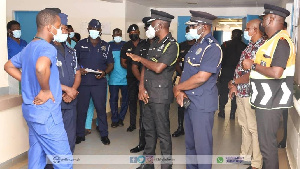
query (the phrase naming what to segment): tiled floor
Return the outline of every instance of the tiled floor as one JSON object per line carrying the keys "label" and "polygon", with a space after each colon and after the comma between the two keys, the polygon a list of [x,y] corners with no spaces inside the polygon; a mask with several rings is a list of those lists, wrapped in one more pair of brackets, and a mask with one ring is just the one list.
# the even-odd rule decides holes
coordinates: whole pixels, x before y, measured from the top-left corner
{"label": "tiled floor", "polygon": [[[131,132],[125,132],[129,124],[129,113],[128,113],[124,122],[126,126],[122,127],[113,128],[109,127],[109,135],[111,142],[110,146],[106,146],[101,143],[99,133],[95,130],[93,125],[92,133],[85,138],[87,140],[76,146],[75,155],[135,155],[137,154],[132,154],[128,151],[134,147],[138,144],[138,129]],[[228,104],[226,108],[227,115],[225,119],[219,118],[215,113],[215,118],[213,131],[214,143],[213,151],[214,155],[238,155],[240,151],[241,137],[241,130],[238,125],[237,120],[230,120],[228,116],[229,116]],[[129,164],[127,165],[74,165],[74,169],[135,169],[139,164]],[[185,150],[184,137],[182,136],[178,138],[172,138],[173,146],[173,155],[185,155]],[[171,130],[172,134],[177,128],[177,104],[172,104],[170,112]],[[288,169],[288,163],[285,149],[279,149],[279,153],[280,169]],[[214,169],[244,169],[249,166],[243,165],[225,165],[217,164],[212,167]],[[24,161],[13,167],[13,169],[27,169],[27,161]],[[185,169],[185,165],[173,165],[173,169]],[[279,139],[282,138],[282,132],[283,130],[281,126],[278,136]],[[160,154],[159,145],[157,148],[157,154]],[[110,127],[111,122],[109,118],[109,125]],[[141,151],[138,155],[142,155]],[[158,165],[156,168],[160,168]]]}

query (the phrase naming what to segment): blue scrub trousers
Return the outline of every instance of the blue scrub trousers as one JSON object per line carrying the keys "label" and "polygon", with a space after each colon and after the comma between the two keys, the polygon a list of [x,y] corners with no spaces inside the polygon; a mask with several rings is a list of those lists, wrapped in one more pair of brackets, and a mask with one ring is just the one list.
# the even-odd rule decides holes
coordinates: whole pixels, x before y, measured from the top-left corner
{"label": "blue scrub trousers", "polygon": [[[43,169],[46,165],[46,155],[57,155],[70,156],[69,160],[73,158],[71,153],[67,135],[65,128],[64,130],[64,125],[63,120],[57,124],[55,124],[51,114],[45,124],[41,124],[27,121],[27,124],[29,128],[29,141],[30,147],[28,153],[28,169]],[[70,164],[66,164],[60,163],[61,164],[53,163],[53,167],[56,169],[72,169],[74,165]],[[50,161],[53,159],[49,159]]]}
{"label": "blue scrub trousers", "polygon": [[[112,116],[111,118],[112,122],[117,122],[120,120],[122,120],[123,121],[127,112],[128,106],[128,89],[127,85],[109,85],[110,97],[110,101],[109,99],[111,110]],[[122,100],[120,113],[118,113],[118,105],[119,93],[119,89],[121,90]]]}
{"label": "blue scrub trousers", "polygon": [[[185,126],[185,135],[186,153],[187,157],[186,160],[187,162],[186,169],[211,169],[212,165],[212,160],[211,156],[213,152],[213,141],[212,132],[214,120],[214,112],[203,112],[200,110],[195,110],[189,108],[185,110],[184,122]],[[196,158],[191,158],[196,156],[197,155],[199,156]],[[201,155],[205,155],[202,158]]]}
{"label": "blue scrub trousers", "polygon": [[76,137],[76,126],[77,120],[76,122],[77,117],[77,113],[76,106],[77,105],[72,106],[72,109],[62,109],[62,115],[63,119],[64,127],[67,133],[69,143],[71,152],[74,153]]}
{"label": "blue scrub trousers", "polygon": [[101,137],[109,136],[108,135],[108,126],[107,122],[106,105],[107,87],[106,83],[102,85],[98,85],[92,86],[81,85],[78,89],[79,93],[78,97],[77,110],[77,127],[76,135],[79,137],[84,137],[85,135],[85,124],[87,115],[87,111],[89,106],[90,98],[92,97],[97,114],[97,119],[99,124],[99,128]]}

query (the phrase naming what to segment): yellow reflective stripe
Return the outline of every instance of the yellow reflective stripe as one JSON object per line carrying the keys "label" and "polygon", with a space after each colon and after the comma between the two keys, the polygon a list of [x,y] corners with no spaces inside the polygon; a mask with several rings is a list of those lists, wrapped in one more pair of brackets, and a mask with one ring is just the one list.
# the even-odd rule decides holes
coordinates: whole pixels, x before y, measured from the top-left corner
{"label": "yellow reflective stripe", "polygon": [[170,41],[165,47],[163,51],[164,54],[165,52],[170,45],[171,43]]}
{"label": "yellow reflective stripe", "polygon": [[157,63],[159,61],[155,58],[151,58],[151,60]]}
{"label": "yellow reflective stripe", "polygon": [[176,42],[175,42],[177,46],[177,54],[176,59],[172,62],[170,66],[174,65],[177,61],[177,59],[179,55],[179,44]]}

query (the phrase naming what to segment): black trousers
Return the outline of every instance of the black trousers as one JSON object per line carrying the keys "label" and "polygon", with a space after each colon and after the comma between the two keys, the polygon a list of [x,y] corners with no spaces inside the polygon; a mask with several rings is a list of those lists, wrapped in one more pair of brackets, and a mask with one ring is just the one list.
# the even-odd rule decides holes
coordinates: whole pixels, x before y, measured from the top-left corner
{"label": "black trousers", "polygon": [[[172,144],[170,132],[170,127],[169,114],[170,104],[149,103],[145,105],[143,117],[143,123],[146,133],[146,145],[144,151],[144,155],[155,155],[155,151],[156,147],[157,139],[158,138],[160,142],[161,155],[165,158],[170,158],[171,160],[172,150]],[[172,164],[170,161],[166,161],[166,162],[161,164],[161,169],[170,169],[172,168]],[[150,164],[151,165],[147,164],[145,169],[154,169],[154,165]]]}
{"label": "black trousers", "polygon": [[144,107],[145,105],[143,101],[139,101],[140,109],[140,116],[139,123],[140,127],[139,132],[139,145],[144,145],[146,144],[145,135],[145,129],[143,123],[143,119],[142,121],[143,117]]}
{"label": "black trousers", "polygon": [[259,144],[262,156],[263,156],[263,168],[266,169],[279,169],[278,153],[277,132],[279,127],[281,114],[282,116],[283,109],[275,110],[270,110],[256,109],[256,113],[257,127]]}
{"label": "black trousers", "polygon": [[127,78],[128,88],[128,96],[129,100],[128,100],[130,116],[130,125],[132,126],[136,126],[137,107],[138,95],[138,84],[139,84],[137,79],[133,78]]}
{"label": "black trousers", "polygon": [[[232,78],[222,77],[219,80],[219,90],[218,88],[219,92],[219,111],[224,111],[225,107],[226,103],[227,105],[228,99],[229,90],[228,87],[228,82],[233,79]],[[236,97],[234,97],[231,101],[231,113],[235,114],[234,113],[236,112],[237,106],[236,101]]]}

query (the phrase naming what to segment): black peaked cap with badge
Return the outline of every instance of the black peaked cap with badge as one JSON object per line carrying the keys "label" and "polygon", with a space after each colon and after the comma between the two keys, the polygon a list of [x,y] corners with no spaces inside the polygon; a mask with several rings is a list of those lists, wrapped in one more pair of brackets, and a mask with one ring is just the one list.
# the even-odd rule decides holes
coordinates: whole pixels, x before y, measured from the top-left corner
{"label": "black peaked cap with badge", "polygon": [[101,22],[100,24],[99,20],[95,19],[92,19],[89,23],[89,27],[96,28],[101,28]]}
{"label": "black peaked cap with badge", "polygon": [[133,24],[129,26],[127,30],[127,33],[130,33],[128,32],[139,30],[139,27],[135,24]]}
{"label": "black peaked cap with badge", "polygon": [[170,14],[163,11],[159,11],[157,10],[151,9],[151,19],[147,21],[150,22],[151,22],[155,20],[161,20],[169,22],[173,21],[171,20],[174,19],[174,16]]}
{"label": "black peaked cap with badge", "polygon": [[191,16],[191,20],[190,18],[191,23],[196,23],[194,22],[198,23],[209,24],[211,25],[213,22],[213,20],[217,19],[217,17],[213,15],[206,12],[198,11],[196,11],[190,10]]}
{"label": "black peaked cap with badge", "polygon": [[150,17],[144,17],[142,20],[143,24],[144,22],[145,27],[151,26],[150,25],[150,23],[148,21],[152,18]]}
{"label": "black peaked cap with badge", "polygon": [[261,15],[263,16],[269,14],[273,14],[278,15],[284,18],[285,18],[290,15],[290,12],[288,10],[281,7],[269,4],[264,4],[264,8],[265,10],[263,14]]}

